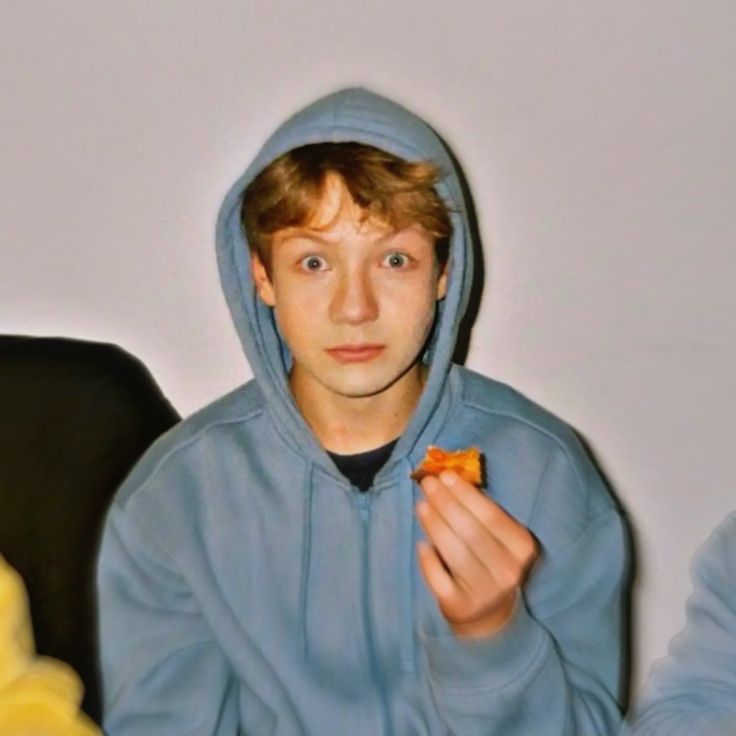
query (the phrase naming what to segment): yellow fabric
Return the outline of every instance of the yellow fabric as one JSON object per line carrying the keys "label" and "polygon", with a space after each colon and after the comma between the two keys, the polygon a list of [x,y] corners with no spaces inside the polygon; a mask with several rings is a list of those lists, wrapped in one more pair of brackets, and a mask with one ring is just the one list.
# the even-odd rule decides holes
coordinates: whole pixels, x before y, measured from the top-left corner
{"label": "yellow fabric", "polygon": [[0,736],[99,736],[100,732],[95,726],[79,709],[83,690],[81,682],[75,672],[67,664],[46,658],[36,656],[25,587],[19,574],[0,557]]}

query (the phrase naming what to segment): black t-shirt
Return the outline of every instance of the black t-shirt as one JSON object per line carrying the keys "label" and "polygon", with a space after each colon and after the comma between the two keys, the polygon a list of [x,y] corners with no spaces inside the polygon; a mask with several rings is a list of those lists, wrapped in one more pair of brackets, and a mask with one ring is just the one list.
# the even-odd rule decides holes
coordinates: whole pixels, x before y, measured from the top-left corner
{"label": "black t-shirt", "polygon": [[330,452],[328,454],[343,475],[362,492],[368,491],[376,475],[388,459],[398,439],[398,438],[390,443],[366,452],[347,455],[343,455]]}

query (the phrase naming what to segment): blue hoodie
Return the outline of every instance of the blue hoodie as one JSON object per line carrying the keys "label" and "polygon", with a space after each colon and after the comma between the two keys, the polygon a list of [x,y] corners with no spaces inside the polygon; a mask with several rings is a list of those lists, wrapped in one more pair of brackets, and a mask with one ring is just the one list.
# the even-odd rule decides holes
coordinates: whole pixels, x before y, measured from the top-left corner
{"label": "blue hoodie", "polygon": [[[187,419],[157,441],[122,485],[107,520],[99,565],[99,593],[106,730],[113,736],[257,735],[374,736],[442,735],[557,736],[614,734],[620,726],[622,589],[625,579],[625,530],[615,504],[571,429],[510,388],[451,363],[456,337],[472,280],[472,253],[466,207],[455,166],[439,138],[426,124],[395,103],[360,89],[347,89],[319,100],[280,126],[227,196],[218,219],[217,254],[224,291],[255,379]],[[432,159],[445,174],[436,188],[453,207],[449,284],[425,359],[430,366],[427,383],[409,424],[368,493],[359,494],[339,472],[296,408],[286,381],[292,357],[278,334],[271,309],[258,300],[251,278],[248,250],[238,219],[242,190],[269,162],[294,147],[324,141],[355,141],[375,146],[407,159]],[[543,551],[510,624],[498,635],[480,640],[461,640],[452,635],[418,569],[414,548],[422,535],[413,513],[419,489],[409,476],[430,443],[449,448],[478,446],[487,460],[487,492],[535,535]]]}
{"label": "blue hoodie", "polygon": [[736,733],[736,512],[723,522],[697,554],[693,566],[694,591],[687,604],[687,626],[670,644],[668,656],[655,665],[639,701],[631,716],[631,724],[623,732],[629,736],[730,736]]}

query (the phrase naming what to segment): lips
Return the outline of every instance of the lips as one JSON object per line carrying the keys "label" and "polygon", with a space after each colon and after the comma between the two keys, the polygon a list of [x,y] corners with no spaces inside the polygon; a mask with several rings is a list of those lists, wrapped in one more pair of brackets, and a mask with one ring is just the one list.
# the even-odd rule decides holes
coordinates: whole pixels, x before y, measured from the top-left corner
{"label": "lips", "polygon": [[380,344],[349,344],[347,345],[341,345],[326,349],[327,353],[337,360],[344,363],[368,361],[378,356],[384,350],[385,346]]}

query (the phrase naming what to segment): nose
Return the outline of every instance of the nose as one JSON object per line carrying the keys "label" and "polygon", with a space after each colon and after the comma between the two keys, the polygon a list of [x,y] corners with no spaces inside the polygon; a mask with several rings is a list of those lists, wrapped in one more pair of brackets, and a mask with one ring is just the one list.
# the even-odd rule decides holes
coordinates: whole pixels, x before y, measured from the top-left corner
{"label": "nose", "polygon": [[378,315],[378,304],[373,285],[368,274],[362,270],[356,270],[349,273],[340,274],[330,305],[330,317],[336,323],[359,324],[375,320]]}

